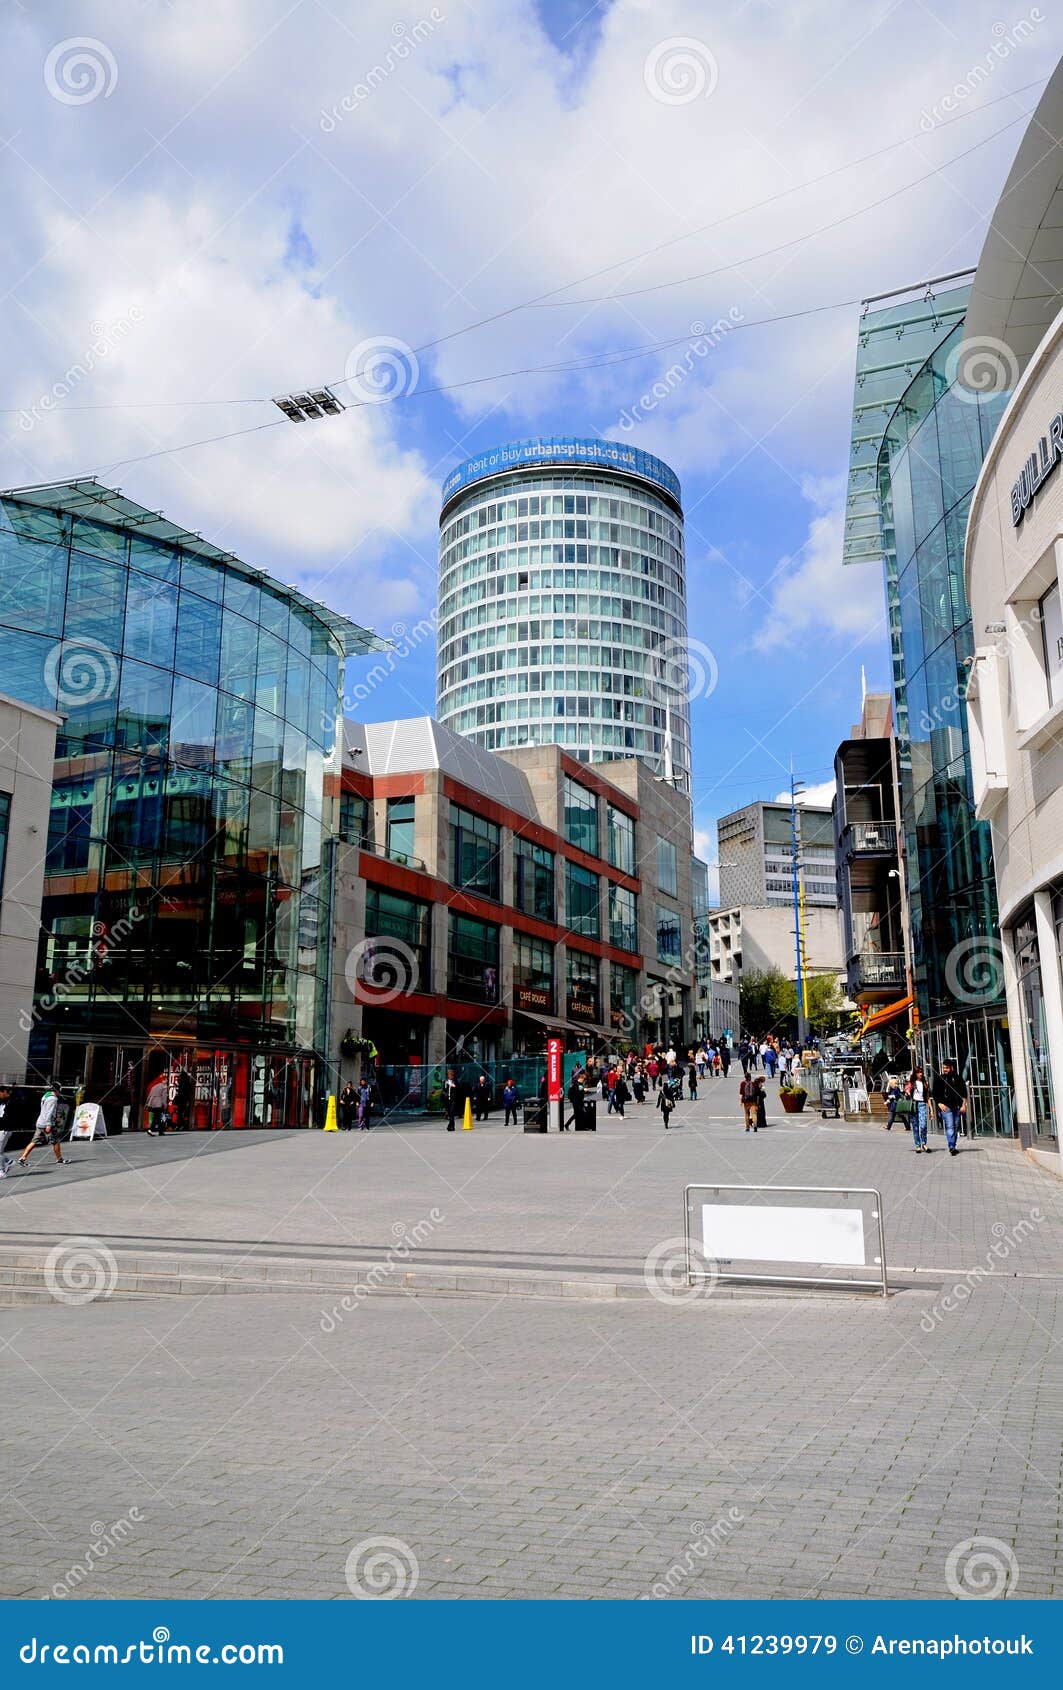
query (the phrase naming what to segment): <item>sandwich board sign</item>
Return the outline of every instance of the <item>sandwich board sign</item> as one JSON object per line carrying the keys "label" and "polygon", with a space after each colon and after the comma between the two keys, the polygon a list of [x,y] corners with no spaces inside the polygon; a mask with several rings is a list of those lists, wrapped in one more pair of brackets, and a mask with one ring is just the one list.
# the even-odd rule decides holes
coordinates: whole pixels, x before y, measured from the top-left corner
{"label": "sandwich board sign", "polygon": [[84,1102],[75,1108],[70,1134],[70,1140],[92,1141],[95,1137],[107,1137],[107,1131],[103,1111],[98,1103]]}

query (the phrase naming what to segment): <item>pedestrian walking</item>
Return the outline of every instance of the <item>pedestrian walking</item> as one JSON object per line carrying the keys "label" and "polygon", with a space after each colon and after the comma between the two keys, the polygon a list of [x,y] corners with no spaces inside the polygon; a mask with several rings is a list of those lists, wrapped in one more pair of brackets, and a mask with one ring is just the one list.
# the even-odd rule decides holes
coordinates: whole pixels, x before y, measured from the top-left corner
{"label": "pedestrian walking", "polygon": [[150,1136],[164,1136],[168,1122],[169,1106],[168,1080],[165,1074],[160,1074],[150,1087],[146,1099],[146,1107],[148,1116],[147,1131]]}
{"label": "pedestrian walking", "polygon": [[662,1086],[657,1097],[657,1108],[661,1110],[665,1129],[670,1127],[670,1118],[675,1106],[675,1099],[672,1085],[670,1081],[666,1081]]}
{"label": "pedestrian walking", "polygon": [[944,1132],[949,1153],[954,1156],[958,1153],[956,1142],[958,1128],[967,1114],[968,1091],[967,1084],[957,1071],[955,1062],[949,1058],[942,1062],[942,1071],[935,1079],[933,1086],[933,1098],[939,1121]]}
{"label": "pedestrian walking", "polygon": [[754,1087],[757,1110],[755,1131],[766,1129],[766,1096],[764,1079],[757,1077],[752,1083]]}
{"label": "pedestrian walking", "polygon": [[688,1070],[687,1080],[689,1097],[691,1101],[696,1101],[698,1093],[698,1072],[695,1064],[691,1063]]}
{"label": "pedestrian walking", "polygon": [[929,1091],[924,1071],[921,1066],[917,1066],[913,1071],[905,1090],[911,1101],[911,1127],[914,1146],[916,1153],[930,1153],[927,1138]]}
{"label": "pedestrian walking", "polygon": [[49,1081],[44,1089],[32,1139],[23,1152],[18,1164],[20,1169],[25,1169],[33,1150],[41,1146],[51,1145],[56,1163],[64,1166],[68,1160],[62,1155],[62,1134],[69,1115],[69,1108],[53,1083]]}
{"label": "pedestrian walking", "polygon": [[349,1080],[341,1092],[338,1102],[339,1129],[343,1131],[353,1130],[358,1100],[358,1095],[353,1082]]}
{"label": "pedestrian walking", "polygon": [[12,1099],[12,1088],[6,1084],[0,1084],[0,1179],[5,1178],[13,1165],[13,1159],[5,1154],[14,1132],[13,1117],[11,1122],[6,1120],[8,1107]]}
{"label": "pedestrian walking", "polygon": [[739,1092],[739,1100],[743,1110],[745,1126],[745,1132],[758,1132],[758,1094],[757,1090],[758,1082],[746,1075],[740,1083]]}
{"label": "pedestrian walking", "polygon": [[446,1130],[452,1132],[456,1130],[456,1113],[458,1102],[458,1085],[453,1069],[448,1069],[443,1088],[443,1100],[446,1113]]}
{"label": "pedestrian walking", "polygon": [[772,1044],[766,1044],[764,1052],[764,1058],[765,1068],[769,1078],[774,1080],[778,1063],[778,1051]]}
{"label": "pedestrian walking", "polygon": [[885,1123],[885,1130],[891,1131],[896,1118],[898,1104],[902,1095],[900,1083],[896,1076],[890,1076],[885,1093],[885,1099],[887,1110],[887,1119]]}
{"label": "pedestrian walking", "polygon": [[518,1094],[516,1085],[511,1077],[507,1077],[503,1088],[502,1099],[505,1111],[504,1125],[517,1124],[517,1114]]}
{"label": "pedestrian walking", "polygon": [[610,1092],[610,1105],[620,1118],[624,1119],[624,1106],[631,1094],[623,1074],[618,1071],[614,1084]]}
{"label": "pedestrian walking", "polygon": [[[585,1082],[583,1074],[578,1069],[573,1075],[568,1091],[568,1096],[572,1109],[572,1127],[577,1130],[582,1127],[585,1089]],[[562,1109],[560,1131],[568,1131]]]}
{"label": "pedestrian walking", "polygon": [[722,1068],[723,1077],[727,1079],[731,1062],[731,1052],[727,1040],[722,1040],[717,1052],[717,1072]]}

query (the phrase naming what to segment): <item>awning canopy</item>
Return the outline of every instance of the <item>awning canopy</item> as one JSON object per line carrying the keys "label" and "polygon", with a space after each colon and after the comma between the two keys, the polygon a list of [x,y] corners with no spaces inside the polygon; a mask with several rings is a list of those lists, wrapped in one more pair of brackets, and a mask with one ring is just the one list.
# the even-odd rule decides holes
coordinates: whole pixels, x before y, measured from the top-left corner
{"label": "awning canopy", "polygon": [[582,1022],[574,1022],[558,1016],[550,1016],[528,1010],[514,1007],[513,1013],[540,1024],[550,1030],[561,1032],[565,1031],[594,1035],[616,1041],[618,1035],[615,1030],[609,1030],[597,1024]]}
{"label": "awning canopy", "polygon": [[868,1032],[886,1024],[893,1020],[911,1006],[914,1002],[914,994],[908,994],[904,998],[873,1012],[864,1022],[860,1030],[858,1037],[862,1038]]}

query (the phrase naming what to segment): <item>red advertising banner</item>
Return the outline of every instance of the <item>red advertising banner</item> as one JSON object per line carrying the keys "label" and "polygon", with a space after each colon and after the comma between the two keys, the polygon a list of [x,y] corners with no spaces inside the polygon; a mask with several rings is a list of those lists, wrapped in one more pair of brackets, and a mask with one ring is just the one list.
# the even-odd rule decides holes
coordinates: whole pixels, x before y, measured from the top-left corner
{"label": "red advertising banner", "polygon": [[562,1096],[563,1065],[562,1060],[563,1044],[560,1038],[550,1038],[547,1042],[547,1094],[550,1101],[559,1100]]}

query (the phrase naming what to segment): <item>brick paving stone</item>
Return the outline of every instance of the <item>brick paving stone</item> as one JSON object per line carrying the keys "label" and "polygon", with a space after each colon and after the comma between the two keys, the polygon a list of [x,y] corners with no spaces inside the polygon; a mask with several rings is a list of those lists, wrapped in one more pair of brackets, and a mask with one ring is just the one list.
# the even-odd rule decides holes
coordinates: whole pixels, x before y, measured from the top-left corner
{"label": "brick paving stone", "polygon": [[[925,1325],[950,1277],[885,1301],[863,1297],[713,1296],[675,1309],[650,1300],[371,1298],[330,1334],[320,1330],[321,1293],[19,1307],[0,1310],[0,1410],[9,1440],[0,1595],[44,1594],[110,1525],[140,1511],[130,1535],[78,1584],[77,1596],[306,1596],[347,1601],[346,1557],[365,1538],[399,1538],[420,1567],[419,1599],[647,1598],[678,1567],[665,1593],[674,1598],[888,1595],[944,1600],[947,1555],[964,1537],[999,1537],[1019,1563],[1017,1593],[1045,1600],[1063,1593],[1063,1280],[999,1277],[975,1282],[963,1306]],[[329,1176],[328,1207],[347,1219],[347,1242],[385,1244],[390,1224],[448,1196],[447,1249],[629,1266],[678,1227],[676,1196],[687,1178],[758,1178],[882,1185],[892,1248],[927,1264],[974,1265],[981,1250],[1035,1208],[1044,1216],[1011,1250],[1009,1272],[1063,1272],[1063,1191],[1006,1145],[987,1145],[925,1165],[880,1130],[781,1125],[753,1150],[713,1117],[723,1092],[671,1144],[639,1120],[529,1163],[523,1141],[488,1127],[457,1165],[452,1141],[420,1127],[412,1157],[400,1134],[374,1134],[353,1156],[312,1134],[252,1145],[238,1155],[189,1156],[169,1171],[168,1202],[149,1222],[192,1236],[343,1240],[343,1231],[297,1185]],[[55,1184],[46,1222],[87,1236],[145,1228],[140,1173]],[[9,1228],[40,1226],[41,1202],[35,1191],[0,1211]],[[733,1509],[742,1520],[703,1557],[691,1548]],[[296,1211],[281,1227],[273,1206],[285,1184]],[[458,1165],[467,1200],[453,1196]]]}

